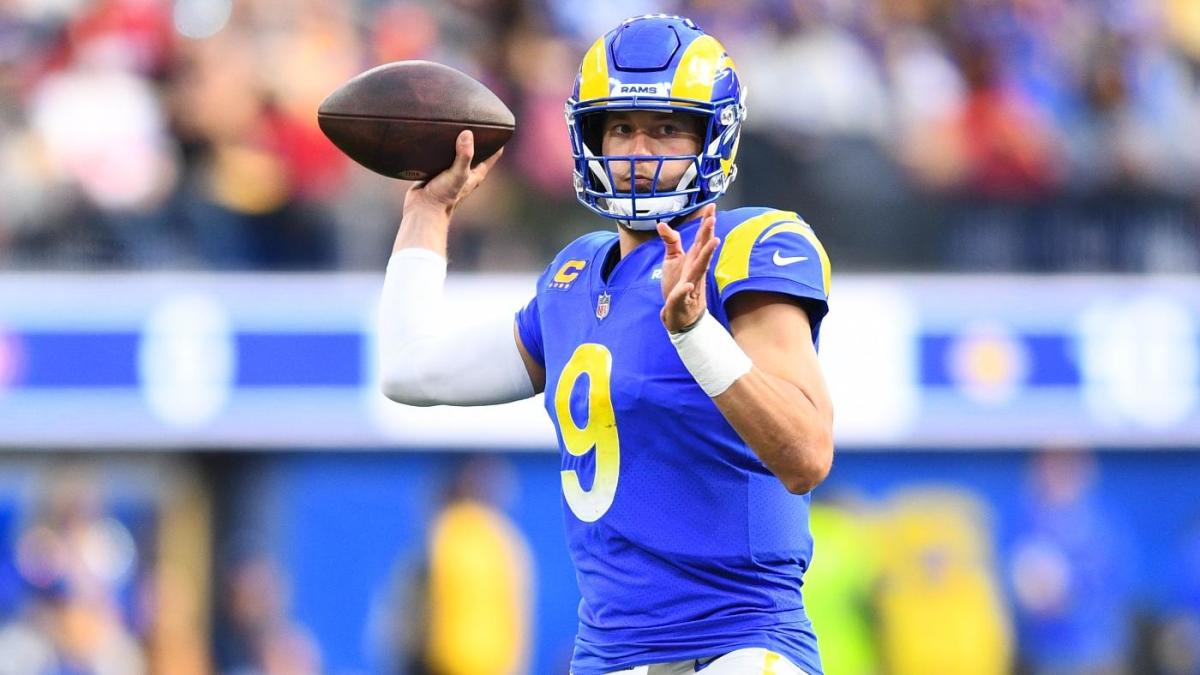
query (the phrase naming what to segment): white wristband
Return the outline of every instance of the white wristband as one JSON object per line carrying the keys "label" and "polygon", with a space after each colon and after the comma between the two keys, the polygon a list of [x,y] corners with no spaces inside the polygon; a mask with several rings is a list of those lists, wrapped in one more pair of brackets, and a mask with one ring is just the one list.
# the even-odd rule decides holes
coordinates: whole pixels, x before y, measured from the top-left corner
{"label": "white wristband", "polygon": [[685,365],[696,381],[709,397],[716,397],[728,389],[734,382],[752,369],[753,363],[730,334],[710,313],[706,313],[689,331],[678,333],[669,333],[670,338]]}

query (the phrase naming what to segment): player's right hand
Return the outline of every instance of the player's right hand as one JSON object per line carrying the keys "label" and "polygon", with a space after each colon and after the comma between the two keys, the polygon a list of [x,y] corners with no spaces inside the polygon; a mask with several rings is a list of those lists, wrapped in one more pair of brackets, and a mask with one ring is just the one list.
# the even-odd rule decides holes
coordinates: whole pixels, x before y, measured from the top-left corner
{"label": "player's right hand", "polygon": [[444,212],[447,218],[461,202],[482,183],[488,173],[503,153],[503,148],[472,169],[471,164],[474,153],[474,141],[472,132],[464,129],[457,138],[455,150],[456,154],[454,162],[449,168],[425,182],[419,183],[410,188],[405,198],[404,211],[423,208]]}
{"label": "player's right hand", "polygon": [[677,333],[693,326],[701,319],[707,310],[706,277],[713,254],[721,240],[714,235],[716,210],[715,205],[709,204],[700,209],[701,223],[691,247],[685,251],[682,246],[680,234],[664,222],[657,223],[657,231],[664,244],[664,254],[661,280],[664,304],[659,317],[669,332]]}

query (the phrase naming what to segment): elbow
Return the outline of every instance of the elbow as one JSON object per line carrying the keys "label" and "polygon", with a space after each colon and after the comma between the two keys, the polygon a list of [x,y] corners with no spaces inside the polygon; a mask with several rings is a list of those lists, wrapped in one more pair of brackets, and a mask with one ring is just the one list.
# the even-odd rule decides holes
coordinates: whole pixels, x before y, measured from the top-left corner
{"label": "elbow", "polygon": [[404,405],[420,407],[429,407],[437,403],[421,394],[420,389],[402,381],[384,381],[381,385],[381,392],[391,401]]}
{"label": "elbow", "polygon": [[826,479],[832,469],[833,451],[832,432],[826,431],[809,440],[794,450],[793,456],[797,458],[793,470],[781,479],[786,489],[792,494],[801,495],[809,493]]}
{"label": "elbow", "polygon": [[430,395],[437,385],[434,370],[427,365],[428,359],[425,340],[391,340],[386,342],[381,340],[381,344],[392,344],[392,348],[380,348],[376,353],[380,392],[391,401],[409,406],[426,407],[437,405],[441,402]]}
{"label": "elbow", "polygon": [[428,388],[422,374],[416,368],[400,368],[392,367],[383,369],[380,380],[380,391],[391,401],[405,405],[420,407],[430,407],[439,403],[425,393]]}

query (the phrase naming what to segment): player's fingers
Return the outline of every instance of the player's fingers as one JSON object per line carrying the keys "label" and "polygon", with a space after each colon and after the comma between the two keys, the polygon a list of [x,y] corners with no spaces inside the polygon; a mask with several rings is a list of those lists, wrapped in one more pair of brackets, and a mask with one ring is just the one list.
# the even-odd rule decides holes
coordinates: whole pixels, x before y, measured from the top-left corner
{"label": "player's fingers", "polygon": [[687,296],[695,289],[695,284],[686,281],[678,284],[670,291],[665,302],[665,306],[669,308],[677,308],[684,304]]}
{"label": "player's fingers", "polygon": [[688,279],[693,282],[698,284],[703,280],[716,249],[720,241],[717,237],[713,237],[706,242],[699,252],[688,272]]}
{"label": "player's fingers", "polygon": [[702,244],[694,243],[688,251],[685,258],[681,275],[681,279],[694,282],[698,280],[698,275],[697,270],[702,269],[699,265],[698,255],[702,248]]}
{"label": "player's fingers", "polygon": [[706,206],[702,212],[703,216],[699,230],[699,241],[706,243],[713,237],[715,229],[715,206],[711,204]]}
{"label": "player's fingers", "polygon": [[666,251],[665,252],[666,257],[674,257],[684,254],[679,233],[665,223],[659,222],[656,227],[658,233],[660,237],[664,242]]}
{"label": "player's fingers", "polygon": [[475,171],[480,172],[481,176],[485,176],[497,162],[503,154],[504,150],[503,147],[479,164],[475,169]]}
{"label": "player's fingers", "polygon": [[695,243],[689,251],[685,264],[682,278],[698,285],[703,283],[704,278],[719,240],[713,237],[702,243]]}
{"label": "player's fingers", "polygon": [[687,265],[693,265],[706,244],[711,239],[712,235],[711,227],[707,229],[703,221],[692,243],[687,252],[685,260]]}
{"label": "player's fingers", "polygon": [[473,133],[469,130],[463,130],[458,136],[456,142],[456,156],[451,168],[454,173],[465,178],[469,172],[474,153]]}
{"label": "player's fingers", "polygon": [[656,225],[656,230],[664,242],[678,242],[678,233],[665,222],[658,222]]}
{"label": "player's fingers", "polygon": [[469,182],[468,187],[472,190],[482,182],[503,153],[503,148],[502,148],[475,167],[470,169]]}
{"label": "player's fingers", "polygon": [[710,203],[701,208],[700,213],[701,222],[700,229],[702,230],[707,229],[711,232],[715,227],[715,223],[716,205]]}

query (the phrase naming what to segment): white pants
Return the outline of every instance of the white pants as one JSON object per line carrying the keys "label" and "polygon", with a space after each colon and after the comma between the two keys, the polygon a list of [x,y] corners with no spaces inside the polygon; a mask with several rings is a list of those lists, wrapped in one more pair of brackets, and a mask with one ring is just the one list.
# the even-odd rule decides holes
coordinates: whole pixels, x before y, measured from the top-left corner
{"label": "white pants", "polygon": [[704,659],[691,659],[673,662],[640,666],[607,674],[609,675],[692,675],[697,672],[706,675],[807,675],[804,671],[794,665],[783,655],[761,648],[744,648],[725,654],[711,661]]}

